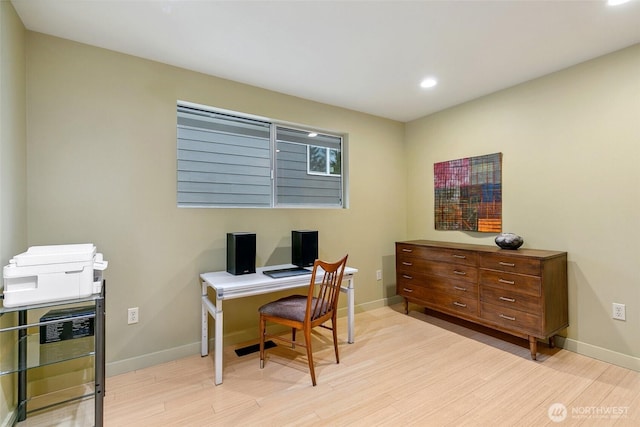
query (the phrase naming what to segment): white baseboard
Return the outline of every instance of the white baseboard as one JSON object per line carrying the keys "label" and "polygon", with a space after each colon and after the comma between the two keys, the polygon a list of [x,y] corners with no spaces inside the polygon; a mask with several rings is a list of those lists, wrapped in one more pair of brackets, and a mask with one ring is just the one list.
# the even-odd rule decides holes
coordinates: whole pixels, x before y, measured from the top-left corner
{"label": "white baseboard", "polygon": [[[389,298],[384,298],[379,300],[373,301],[358,305],[355,308],[356,313],[363,312],[375,309],[386,306],[397,304],[403,302],[403,297],[395,295]],[[338,314],[341,316],[343,315],[346,316],[346,307],[339,310]],[[344,313],[341,311],[344,310]]]}
{"label": "white baseboard", "polygon": [[573,339],[557,336],[555,339],[556,344],[564,349],[589,357],[629,369],[637,371],[640,371],[640,358],[613,351],[608,349],[581,342]]}
{"label": "white baseboard", "polygon": [[200,341],[182,346],[147,354],[106,364],[106,375],[107,377],[133,371],[187,357],[195,354],[199,354],[200,350]]}

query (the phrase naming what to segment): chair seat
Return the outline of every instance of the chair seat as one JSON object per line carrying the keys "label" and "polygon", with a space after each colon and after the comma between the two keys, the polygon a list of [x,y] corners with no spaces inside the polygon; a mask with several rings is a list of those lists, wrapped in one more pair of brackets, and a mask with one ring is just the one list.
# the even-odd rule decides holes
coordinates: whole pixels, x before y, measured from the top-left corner
{"label": "chair seat", "polygon": [[[260,307],[258,311],[262,314],[303,322],[306,314],[307,296],[299,295],[291,295],[266,304]],[[325,306],[315,318],[319,317],[327,312],[326,307]],[[316,305],[317,299],[314,297],[312,301],[312,307]]]}

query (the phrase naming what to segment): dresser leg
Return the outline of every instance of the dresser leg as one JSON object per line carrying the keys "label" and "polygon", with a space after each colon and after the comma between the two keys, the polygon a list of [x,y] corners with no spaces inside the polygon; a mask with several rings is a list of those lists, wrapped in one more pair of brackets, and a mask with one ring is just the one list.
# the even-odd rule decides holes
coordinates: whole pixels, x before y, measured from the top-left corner
{"label": "dresser leg", "polygon": [[403,298],[404,302],[403,300],[404,310],[404,314],[408,314],[409,311],[408,300],[407,298]]}
{"label": "dresser leg", "polygon": [[551,348],[555,348],[555,335],[550,337],[549,336],[549,341],[548,341],[550,349]]}
{"label": "dresser leg", "polygon": [[536,337],[530,336],[529,337],[529,341],[531,356],[532,360],[537,360],[537,341]]}

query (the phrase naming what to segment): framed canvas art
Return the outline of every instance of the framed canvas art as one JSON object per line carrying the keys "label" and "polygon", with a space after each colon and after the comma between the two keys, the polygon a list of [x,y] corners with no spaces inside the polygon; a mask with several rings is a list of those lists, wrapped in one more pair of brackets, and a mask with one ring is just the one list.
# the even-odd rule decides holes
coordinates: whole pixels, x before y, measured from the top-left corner
{"label": "framed canvas art", "polygon": [[447,161],[434,164],[435,218],[435,230],[454,230],[498,233],[502,231],[502,153],[495,153],[486,155]]}

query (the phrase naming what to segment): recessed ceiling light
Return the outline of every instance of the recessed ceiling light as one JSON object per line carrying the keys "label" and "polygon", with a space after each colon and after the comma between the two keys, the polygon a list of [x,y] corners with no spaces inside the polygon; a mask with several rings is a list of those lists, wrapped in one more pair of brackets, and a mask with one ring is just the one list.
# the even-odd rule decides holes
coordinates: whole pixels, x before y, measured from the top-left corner
{"label": "recessed ceiling light", "polygon": [[425,78],[420,84],[421,87],[424,88],[431,88],[437,85],[437,81],[435,78],[429,77],[430,78]]}
{"label": "recessed ceiling light", "polygon": [[631,0],[608,0],[607,3],[610,6],[615,6],[623,4],[628,2]]}

